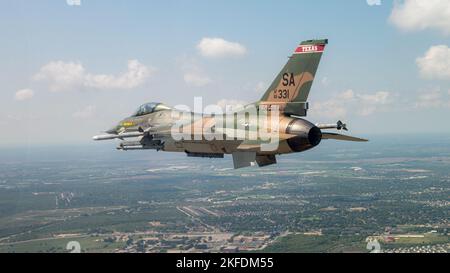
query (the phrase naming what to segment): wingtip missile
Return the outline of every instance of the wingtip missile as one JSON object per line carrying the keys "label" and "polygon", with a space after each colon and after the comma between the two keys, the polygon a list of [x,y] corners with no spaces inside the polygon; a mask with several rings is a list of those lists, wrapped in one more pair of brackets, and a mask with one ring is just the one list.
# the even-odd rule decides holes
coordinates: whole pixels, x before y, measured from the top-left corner
{"label": "wingtip missile", "polygon": [[341,130],[348,131],[347,124],[344,123],[340,120],[339,120],[336,125],[337,125],[336,129],[339,130]]}
{"label": "wingtip missile", "polygon": [[343,123],[340,119],[336,124],[316,124],[317,127],[322,130],[327,129],[336,129],[340,131],[341,130],[348,131],[348,129],[347,124]]}
{"label": "wingtip missile", "polygon": [[126,132],[128,133],[114,134],[107,134],[94,136],[93,139],[95,141],[109,140],[116,139],[121,139],[128,138],[139,137],[144,135],[144,133],[140,132]]}

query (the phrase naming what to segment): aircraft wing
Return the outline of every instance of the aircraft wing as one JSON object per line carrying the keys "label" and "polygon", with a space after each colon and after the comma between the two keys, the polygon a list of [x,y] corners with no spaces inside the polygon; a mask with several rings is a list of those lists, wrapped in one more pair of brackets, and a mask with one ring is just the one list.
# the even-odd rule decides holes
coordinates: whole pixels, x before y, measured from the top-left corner
{"label": "aircraft wing", "polygon": [[359,138],[346,135],[339,134],[335,133],[323,132],[322,135],[322,139],[330,139],[343,141],[362,142],[366,142],[369,140],[365,139]]}

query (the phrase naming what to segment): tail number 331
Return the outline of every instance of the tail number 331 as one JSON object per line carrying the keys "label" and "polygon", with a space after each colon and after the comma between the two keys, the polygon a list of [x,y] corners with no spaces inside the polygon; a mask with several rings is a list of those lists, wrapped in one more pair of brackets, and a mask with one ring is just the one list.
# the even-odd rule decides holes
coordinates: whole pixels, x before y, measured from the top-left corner
{"label": "tail number 331", "polygon": [[275,90],[274,93],[274,99],[289,99],[290,97],[290,90],[288,89],[282,89],[278,90]]}

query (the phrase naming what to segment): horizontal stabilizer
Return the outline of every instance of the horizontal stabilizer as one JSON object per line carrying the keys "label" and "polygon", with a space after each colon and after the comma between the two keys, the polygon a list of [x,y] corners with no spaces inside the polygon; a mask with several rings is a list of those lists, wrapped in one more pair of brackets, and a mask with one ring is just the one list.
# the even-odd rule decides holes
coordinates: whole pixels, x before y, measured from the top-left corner
{"label": "horizontal stabilizer", "polygon": [[330,139],[344,141],[362,142],[366,142],[369,140],[365,139],[359,138],[346,135],[339,134],[335,133],[322,132],[322,139]]}

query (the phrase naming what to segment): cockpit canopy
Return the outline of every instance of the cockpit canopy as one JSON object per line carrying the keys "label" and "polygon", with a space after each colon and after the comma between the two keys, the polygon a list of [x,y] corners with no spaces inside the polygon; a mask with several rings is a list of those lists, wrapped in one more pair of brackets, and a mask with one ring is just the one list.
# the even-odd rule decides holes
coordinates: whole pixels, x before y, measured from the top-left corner
{"label": "cockpit canopy", "polygon": [[147,103],[139,107],[132,116],[132,117],[141,116],[164,110],[170,110],[171,108],[161,103],[153,102],[149,103]]}

